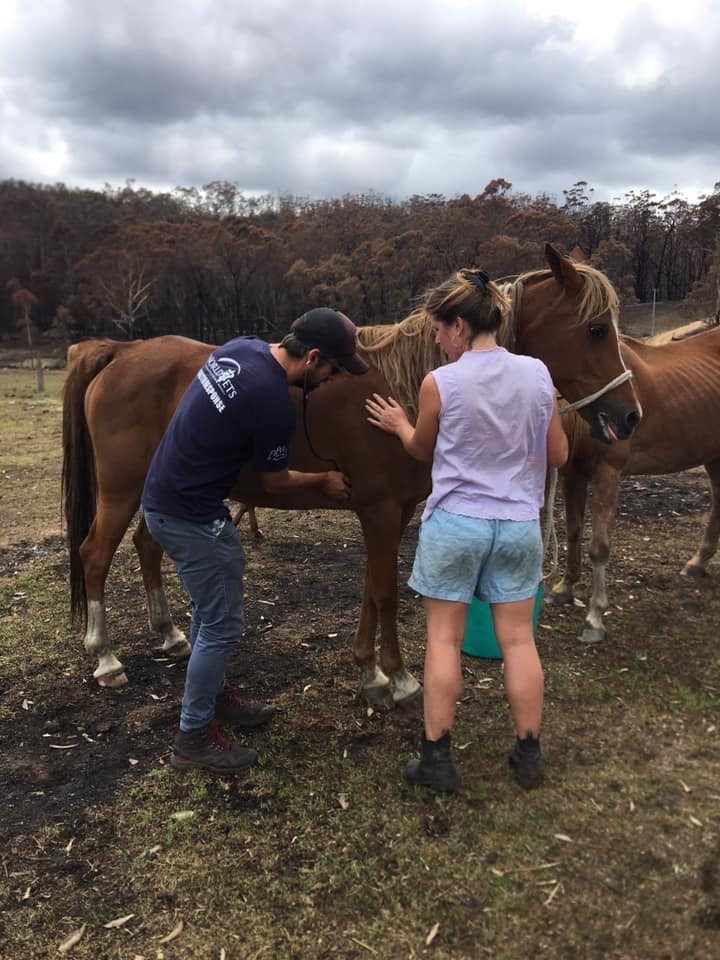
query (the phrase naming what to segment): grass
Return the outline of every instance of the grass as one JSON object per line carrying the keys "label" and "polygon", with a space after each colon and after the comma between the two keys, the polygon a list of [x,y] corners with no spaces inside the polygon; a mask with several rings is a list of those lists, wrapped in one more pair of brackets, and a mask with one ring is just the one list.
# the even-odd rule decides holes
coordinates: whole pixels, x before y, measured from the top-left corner
{"label": "grass", "polygon": [[0,503],[2,507],[2,523],[0,527],[0,545],[21,540],[25,531],[43,526],[46,530],[57,529],[60,517],[59,475],[62,455],[61,442],[61,395],[64,371],[46,371],[46,393],[37,394],[33,372],[20,370],[0,370],[0,482]]}

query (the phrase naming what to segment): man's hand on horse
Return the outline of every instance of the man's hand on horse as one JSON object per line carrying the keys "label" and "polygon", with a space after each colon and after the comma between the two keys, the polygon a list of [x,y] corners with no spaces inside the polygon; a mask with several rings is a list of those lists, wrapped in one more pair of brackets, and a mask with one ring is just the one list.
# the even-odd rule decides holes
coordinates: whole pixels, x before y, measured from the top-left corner
{"label": "man's hand on horse", "polygon": [[328,471],[325,479],[323,483],[323,492],[333,499],[340,501],[345,501],[349,499],[351,494],[351,484],[349,478],[342,473],[337,471]]}

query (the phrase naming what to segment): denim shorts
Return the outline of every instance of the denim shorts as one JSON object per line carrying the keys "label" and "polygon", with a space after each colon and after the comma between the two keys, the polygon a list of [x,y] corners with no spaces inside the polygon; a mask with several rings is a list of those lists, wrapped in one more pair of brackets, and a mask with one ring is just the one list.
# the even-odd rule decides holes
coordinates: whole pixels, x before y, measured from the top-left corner
{"label": "denim shorts", "polygon": [[527,521],[478,519],[449,513],[436,508],[429,518],[422,522],[412,573],[408,582],[410,587],[424,597],[471,603],[474,596],[487,603],[514,602],[534,597],[542,577],[542,540],[539,520]]}

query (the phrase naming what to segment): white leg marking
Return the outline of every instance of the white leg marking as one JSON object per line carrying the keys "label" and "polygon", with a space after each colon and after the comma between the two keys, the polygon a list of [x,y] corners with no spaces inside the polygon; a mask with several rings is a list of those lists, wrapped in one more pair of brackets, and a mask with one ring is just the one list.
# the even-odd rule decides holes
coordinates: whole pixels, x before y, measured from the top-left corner
{"label": "white leg marking", "polygon": [[155,588],[147,592],[147,598],[150,630],[159,634],[162,642],[162,651],[173,656],[187,656],[190,652],[190,646],[184,633],[175,626],[171,618],[164,590]]}
{"label": "white leg marking", "polygon": [[84,642],[85,649],[89,653],[99,653],[107,648],[108,645],[106,623],[105,606],[103,601],[88,601],[87,606],[87,627]]}
{"label": "white leg marking", "polygon": [[87,607],[87,628],[84,640],[84,646],[88,653],[94,653],[98,655],[98,666],[92,675],[101,686],[116,687],[127,683],[127,678],[122,664],[115,656],[109,648],[107,634],[104,601],[89,601]]}
{"label": "white leg marking", "polygon": [[361,685],[363,690],[384,689],[389,688],[390,681],[386,674],[376,664],[372,667],[362,671]]}
{"label": "white leg marking", "polygon": [[606,588],[606,562],[593,561],[592,594],[586,620],[593,628],[604,631],[603,616],[608,604]]}

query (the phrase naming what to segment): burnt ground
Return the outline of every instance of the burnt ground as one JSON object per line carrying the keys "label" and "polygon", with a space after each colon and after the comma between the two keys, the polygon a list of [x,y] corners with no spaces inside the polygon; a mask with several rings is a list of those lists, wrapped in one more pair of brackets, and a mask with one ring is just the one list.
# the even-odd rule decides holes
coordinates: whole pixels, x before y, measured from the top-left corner
{"label": "burnt ground", "polygon": [[[30,831],[67,818],[68,808],[79,802],[94,805],[111,801],[132,761],[151,764],[167,757],[183,688],[185,660],[171,660],[153,648],[144,620],[142,584],[128,546],[116,559],[113,571],[116,582],[108,605],[115,637],[121,638],[122,660],[131,683],[117,690],[100,689],[91,678],[93,662],[82,653],[81,636],[76,629],[69,655],[83,671],[79,684],[76,670],[65,670],[52,680],[51,699],[33,700],[33,677],[20,675],[9,689],[3,682],[3,703],[22,706],[0,726],[0,746],[4,759],[0,788],[4,798],[0,843],[8,841],[18,830]],[[356,696],[348,639],[359,602],[358,588],[364,553],[359,525],[349,516],[333,516],[333,524],[349,532],[338,542],[328,542],[327,520],[322,515],[258,513],[272,524],[272,532],[259,546],[244,535],[249,568],[247,576],[247,629],[230,678],[257,698],[272,700],[312,682],[340,689],[350,704]],[[39,567],[66,583],[69,571],[63,537],[53,535],[38,544],[26,542],[0,549],[0,579]],[[0,609],[0,617],[17,617],[27,610],[27,592],[19,588]],[[183,595],[170,572],[170,591],[175,599],[176,623],[188,622]],[[346,660],[346,682],[334,678],[327,664]],[[294,611],[303,610],[302,634],[296,632]],[[69,752],[52,747],[81,748],[68,764]],[[283,537],[291,530],[289,540],[276,540],[278,519]],[[412,561],[410,542],[404,548],[405,563]],[[332,636],[327,633],[327,624],[337,626]],[[361,749],[367,737],[357,739]],[[40,755],[31,756],[41,744]]]}
{"label": "burnt ground", "polygon": [[[608,642],[591,648],[577,643],[584,609],[544,607],[537,635],[548,684],[544,737],[549,769],[545,788],[526,796],[509,781],[505,757],[510,735],[499,662],[463,657],[466,685],[454,736],[465,789],[457,800],[426,798],[404,786],[400,771],[419,741],[419,719],[411,714],[370,712],[358,700],[351,646],[360,600],[363,547],[359,525],[352,515],[258,512],[267,539],[256,546],[243,528],[247,557],[247,631],[232,665],[231,677],[254,696],[274,700],[279,712],[271,729],[247,736],[264,761],[246,779],[178,778],[166,765],[183,684],[184,663],[160,657],[149,638],[137,563],[127,537],[112,568],[107,595],[109,629],[131,682],[119,690],[100,690],[68,614],[68,565],[54,501],[23,509],[36,467],[19,465],[4,474],[0,560],[0,907],[0,958],[51,957],[72,930],[86,929],[68,955],[81,958],[241,958],[467,957],[640,960],[650,958],[713,960],[720,955],[720,692],[718,562],[703,581],[680,578],[679,571],[696,547],[710,500],[703,471],[624,481],[608,579]],[[399,625],[407,665],[418,677],[422,672],[423,630],[420,603],[406,585],[418,524],[413,522],[402,545]],[[187,623],[187,598],[170,570],[167,589],[176,623]],[[186,929],[166,945],[159,942],[181,919]],[[585,600],[590,579],[587,568],[576,595]],[[132,913],[133,919],[113,930],[103,925]],[[173,821],[179,811],[196,819]]]}
{"label": "burnt ground", "polygon": [[[3,703],[11,712],[0,728],[3,763],[0,790],[4,799],[0,841],[6,843],[17,833],[67,819],[68,808],[81,801],[92,806],[111,801],[129,767],[165,759],[183,688],[184,664],[153,651],[144,620],[142,587],[129,547],[118,556],[108,605],[114,637],[121,638],[122,659],[131,682],[118,690],[101,689],[91,680],[92,662],[83,654],[77,630],[66,653],[82,672],[66,669],[52,680],[51,698],[33,700],[34,677],[23,674],[3,681]],[[359,525],[350,515],[284,514],[258,511],[267,538],[257,545],[243,532],[248,561],[247,584],[247,630],[232,670],[232,680],[258,698],[272,700],[313,683],[332,689],[352,710],[357,695],[350,646],[358,604],[364,551]],[[673,579],[695,548],[709,504],[709,493],[701,470],[666,478],[624,479],[619,514],[620,536],[615,539],[609,582],[612,643],[631,611],[617,605],[635,599],[634,588],[665,596],[667,590],[682,597],[681,615],[716,636],[717,623],[702,618],[705,595],[716,586],[711,578],[697,582]],[[35,567],[65,583],[69,572],[63,537],[51,536],[38,543],[22,542],[0,549],[0,579],[34,572]],[[641,630],[661,645],[669,615],[663,603],[645,610]],[[401,582],[400,624],[410,626],[420,640],[419,602]],[[27,591],[19,589],[0,606],[0,618],[18,618],[27,608]],[[404,539],[401,556],[401,577],[410,571],[418,527],[415,520]],[[566,612],[545,605],[543,623],[572,618],[579,630],[583,611]],[[186,617],[182,591],[169,575],[177,623]],[[417,675],[421,672],[420,649],[409,651],[409,665]],[[671,552],[658,552],[654,541],[661,530],[671,545]],[[693,686],[700,679],[677,663],[675,668]],[[679,518],[693,520],[684,536],[677,536]],[[361,749],[373,739],[363,732],[353,748]],[[400,723],[414,730],[417,723],[409,717]],[[666,655],[675,660],[680,652],[671,648]],[[302,627],[297,627],[296,612],[302,610]],[[485,662],[466,658],[468,665]]]}

